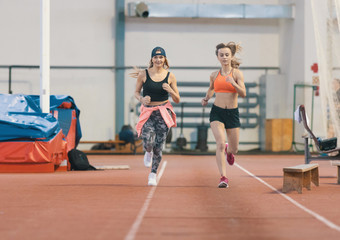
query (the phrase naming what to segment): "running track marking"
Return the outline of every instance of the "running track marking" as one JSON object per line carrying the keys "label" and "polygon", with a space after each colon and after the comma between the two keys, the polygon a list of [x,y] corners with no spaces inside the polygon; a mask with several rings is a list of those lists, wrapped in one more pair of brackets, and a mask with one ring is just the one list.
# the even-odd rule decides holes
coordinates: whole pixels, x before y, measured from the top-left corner
{"label": "running track marking", "polygon": [[240,164],[235,163],[236,166],[243,171],[249,175],[262,183],[292,203],[299,208],[308,213],[329,227],[340,232],[340,227],[332,222],[328,220],[322,216],[305,207],[299,203],[294,200],[290,197],[283,193],[278,190],[263,180],[259,178],[250,172],[239,165]]}
{"label": "running track marking", "polygon": [[[140,225],[141,224],[145,214],[146,213],[153,196],[157,186],[155,186],[151,188],[149,193],[147,196],[143,206],[142,207],[136,219],[125,238],[125,240],[133,240],[135,237]],[[157,177],[157,183],[159,183],[164,171],[167,164],[167,161],[164,161],[162,165],[159,173]]]}

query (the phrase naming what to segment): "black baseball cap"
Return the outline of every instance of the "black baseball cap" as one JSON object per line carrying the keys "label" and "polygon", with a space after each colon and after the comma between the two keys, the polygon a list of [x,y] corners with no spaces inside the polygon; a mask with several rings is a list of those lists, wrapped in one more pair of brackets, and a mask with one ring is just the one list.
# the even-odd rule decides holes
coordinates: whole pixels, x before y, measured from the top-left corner
{"label": "black baseball cap", "polygon": [[161,47],[156,47],[152,50],[151,57],[153,57],[157,55],[161,55],[165,57],[166,57],[166,55],[165,50]]}

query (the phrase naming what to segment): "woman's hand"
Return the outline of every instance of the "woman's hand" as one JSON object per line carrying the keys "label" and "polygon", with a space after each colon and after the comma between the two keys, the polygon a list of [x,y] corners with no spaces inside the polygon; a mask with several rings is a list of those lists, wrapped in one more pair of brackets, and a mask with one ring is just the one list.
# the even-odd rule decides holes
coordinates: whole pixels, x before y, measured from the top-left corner
{"label": "woman's hand", "polygon": [[172,93],[173,91],[173,90],[170,86],[169,84],[165,83],[163,83],[162,86],[163,89],[169,93]]}
{"label": "woman's hand", "polygon": [[236,84],[236,82],[234,78],[228,75],[226,78],[226,82],[230,82],[232,85],[235,84]]}
{"label": "woman's hand", "polygon": [[151,97],[149,96],[142,97],[141,95],[140,102],[144,105],[148,105],[151,101]]}
{"label": "woman's hand", "polygon": [[202,106],[205,107],[208,103],[208,99],[207,98],[203,98],[201,101]]}

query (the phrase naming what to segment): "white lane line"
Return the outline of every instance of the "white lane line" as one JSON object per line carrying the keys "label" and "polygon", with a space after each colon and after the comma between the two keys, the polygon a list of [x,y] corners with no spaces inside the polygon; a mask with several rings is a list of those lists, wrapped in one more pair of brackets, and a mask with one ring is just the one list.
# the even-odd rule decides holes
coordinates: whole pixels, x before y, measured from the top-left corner
{"label": "white lane line", "polygon": [[[153,197],[155,191],[157,187],[158,186],[152,186],[145,200],[144,204],[141,209],[135,221],[134,222],[125,238],[125,240],[131,240],[135,239],[136,234],[143,220],[145,214]],[[158,175],[157,176],[157,182],[158,184],[164,172],[165,168],[167,164],[167,161],[164,161],[162,165]]]}
{"label": "white lane line", "polygon": [[240,164],[235,163],[236,166],[246,173],[262,183],[292,203],[299,208],[308,213],[326,225],[331,228],[335,230],[340,232],[340,227],[327,219],[324,217],[309,209],[297,202],[295,200],[283,193],[278,190],[263,180],[259,178],[250,172],[239,165]]}

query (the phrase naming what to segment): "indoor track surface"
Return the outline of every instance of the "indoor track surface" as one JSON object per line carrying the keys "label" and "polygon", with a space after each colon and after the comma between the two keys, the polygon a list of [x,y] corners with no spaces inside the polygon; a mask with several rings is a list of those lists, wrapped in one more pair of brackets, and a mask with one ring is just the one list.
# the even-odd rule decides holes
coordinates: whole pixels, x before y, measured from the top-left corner
{"label": "indoor track surface", "polygon": [[74,171],[65,172],[25,174],[0,174],[0,240],[78,239],[82,240],[107,239],[146,239],[185,239],[189,240],[206,239],[260,239],[297,239],[320,240],[340,239],[340,187],[337,183],[336,173],[337,169],[328,161],[313,161],[319,164],[320,187],[312,186],[311,190],[303,189],[302,195],[296,192],[282,193],[283,177],[283,168],[304,163],[304,157],[300,155],[237,155],[235,164],[227,169],[230,187],[226,189],[217,188],[220,178],[214,156],[164,155],[158,172],[159,183],[157,187],[147,186],[147,179],[150,169],[143,166],[143,155],[89,155],[90,163],[95,166],[129,165],[131,169],[125,170]]}

